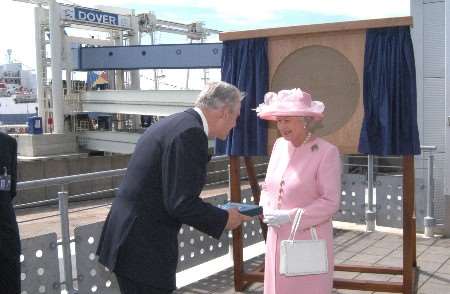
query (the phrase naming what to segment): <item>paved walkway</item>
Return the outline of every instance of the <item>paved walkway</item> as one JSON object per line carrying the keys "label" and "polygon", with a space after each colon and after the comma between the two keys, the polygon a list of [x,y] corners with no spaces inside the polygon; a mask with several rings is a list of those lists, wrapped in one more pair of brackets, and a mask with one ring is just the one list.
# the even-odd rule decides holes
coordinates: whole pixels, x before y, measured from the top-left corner
{"label": "paved walkway", "polygon": [[[401,230],[381,228],[377,228],[377,232],[365,233],[363,226],[344,223],[334,222],[335,232],[335,258],[337,264],[379,265],[390,266],[402,266],[402,239]],[[419,287],[417,293],[424,294],[450,294],[450,239],[426,239],[417,234],[417,257],[419,268]],[[59,232],[59,219],[57,206],[22,210],[17,211],[21,237],[26,238],[50,232]],[[96,222],[104,220],[109,209],[109,204],[112,198],[92,201],[70,204],[70,223],[71,229],[77,226]],[[190,293],[194,294],[213,293],[235,293],[233,289],[233,276],[232,269],[228,269],[179,289],[177,293]],[[400,281],[401,276],[367,274],[336,272],[334,276],[345,278],[386,281]],[[218,188],[205,190],[201,196],[206,197],[226,192],[226,187],[216,187]],[[254,284],[244,293],[262,293],[262,284]],[[246,263],[247,267],[257,266],[264,258],[260,256]],[[368,293],[372,292],[348,290],[339,290],[334,293]]]}
{"label": "paved walkway", "polygon": [[[402,267],[402,240],[401,231],[392,229],[368,233],[362,231],[363,227],[338,223],[335,230],[335,259],[337,264],[380,265]],[[426,239],[417,235],[417,259],[419,267],[419,281],[417,294],[450,294],[450,239]],[[236,293],[233,288],[233,270],[230,268],[209,277],[179,289],[177,293],[197,294],[210,293]],[[389,281],[401,281],[401,276],[342,272],[335,272],[336,277],[366,280]],[[263,293],[262,284],[255,283],[243,293]],[[246,262],[246,267],[251,268],[260,264],[263,260],[263,255]],[[379,293],[367,291],[345,290],[335,290],[334,294]]]}

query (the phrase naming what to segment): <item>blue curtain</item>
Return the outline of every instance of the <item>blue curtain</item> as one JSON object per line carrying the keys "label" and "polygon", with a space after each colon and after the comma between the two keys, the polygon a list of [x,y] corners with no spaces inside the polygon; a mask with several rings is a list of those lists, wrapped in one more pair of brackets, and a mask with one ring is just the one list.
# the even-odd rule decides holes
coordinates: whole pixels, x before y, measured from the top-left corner
{"label": "blue curtain", "polygon": [[420,154],[420,147],[417,123],[417,102],[415,65],[413,49],[409,27],[399,27],[376,29],[368,29],[366,36],[365,56],[364,65],[364,118],[360,135],[359,152],[364,154],[383,155],[397,155]]}
{"label": "blue curtain", "polygon": [[265,120],[258,119],[254,110],[258,105],[264,101],[264,95],[268,90],[268,70],[267,47],[267,39],[263,38],[249,39],[244,40],[224,41],[223,46],[221,68],[221,76],[223,81],[233,84],[246,94],[241,106],[241,112],[236,127],[232,129],[226,141],[216,140],[216,155],[222,154],[242,156],[258,156],[267,154],[267,124]]}

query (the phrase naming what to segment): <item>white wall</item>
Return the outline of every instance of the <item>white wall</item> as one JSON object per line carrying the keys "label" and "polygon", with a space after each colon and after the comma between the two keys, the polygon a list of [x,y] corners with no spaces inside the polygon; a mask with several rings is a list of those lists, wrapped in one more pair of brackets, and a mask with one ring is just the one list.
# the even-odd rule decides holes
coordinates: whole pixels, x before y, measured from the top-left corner
{"label": "white wall", "polygon": [[[445,44],[450,38],[449,26],[450,16],[450,0],[424,0],[411,0],[411,13],[413,20],[412,36],[413,40],[416,64],[418,121],[421,145],[434,145],[438,148],[435,154],[435,167],[434,171],[436,183],[435,190],[435,210],[437,218],[446,218],[447,212],[445,206],[446,198],[450,198],[443,195],[450,195],[450,128],[446,119],[450,114],[450,79],[449,58],[450,46]],[[426,161],[421,159],[417,161],[417,175],[423,177],[425,173]]]}

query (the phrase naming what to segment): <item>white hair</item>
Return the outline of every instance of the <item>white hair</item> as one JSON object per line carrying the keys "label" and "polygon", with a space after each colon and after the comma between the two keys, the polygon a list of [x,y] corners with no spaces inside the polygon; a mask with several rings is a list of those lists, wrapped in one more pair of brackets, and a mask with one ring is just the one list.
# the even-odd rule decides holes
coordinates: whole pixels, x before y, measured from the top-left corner
{"label": "white hair", "polygon": [[242,95],[238,88],[228,83],[221,81],[217,82],[213,82],[208,84],[206,88],[202,90],[197,99],[195,103],[195,107],[203,108],[218,109],[227,106],[229,109],[234,110],[236,106],[242,100]]}

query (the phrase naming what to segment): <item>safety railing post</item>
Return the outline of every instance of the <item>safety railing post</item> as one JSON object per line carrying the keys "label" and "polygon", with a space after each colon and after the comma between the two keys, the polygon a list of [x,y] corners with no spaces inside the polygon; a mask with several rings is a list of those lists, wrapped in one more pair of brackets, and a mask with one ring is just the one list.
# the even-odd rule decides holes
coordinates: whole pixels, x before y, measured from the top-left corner
{"label": "safety railing post", "polygon": [[434,155],[430,150],[428,158],[427,175],[427,180],[426,203],[426,215],[424,218],[424,236],[430,238],[434,236],[434,228],[436,224],[436,221],[434,217],[434,206],[433,202],[434,196],[434,175],[433,171],[434,167]]}
{"label": "safety railing post", "polygon": [[64,272],[66,291],[70,294],[74,293],[73,283],[72,266],[70,243],[69,217],[68,193],[65,189],[63,184],[61,190],[58,194],[59,204],[60,220],[61,230],[61,240],[63,258]]}
{"label": "safety railing post", "polygon": [[368,176],[367,180],[368,186],[368,203],[365,215],[366,221],[366,231],[371,232],[375,230],[375,227],[376,213],[374,209],[373,202],[373,182],[374,178],[373,173],[374,168],[373,159],[373,155],[369,154],[368,157]]}

